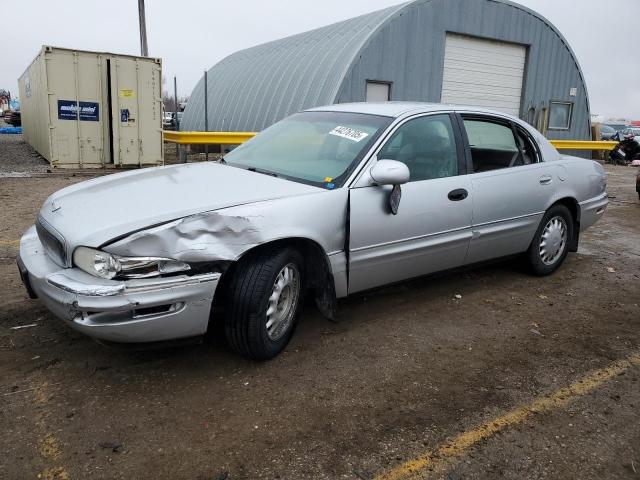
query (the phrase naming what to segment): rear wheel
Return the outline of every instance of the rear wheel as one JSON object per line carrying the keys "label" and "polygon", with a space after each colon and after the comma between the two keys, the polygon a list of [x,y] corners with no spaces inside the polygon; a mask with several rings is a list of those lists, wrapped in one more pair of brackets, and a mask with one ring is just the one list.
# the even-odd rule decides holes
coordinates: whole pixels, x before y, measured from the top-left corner
{"label": "rear wheel", "polygon": [[573,219],[571,213],[568,208],[563,205],[558,204],[553,206],[545,213],[527,253],[527,257],[529,265],[533,273],[540,276],[548,275],[554,272],[563,262],[568,252],[568,246],[573,236]]}
{"label": "rear wheel", "polygon": [[303,289],[303,259],[299,252],[291,248],[265,248],[241,260],[235,272],[229,290],[228,307],[225,320],[225,332],[230,346],[245,357],[256,360],[266,360],[274,357],[286,347],[293,333],[302,307]]}

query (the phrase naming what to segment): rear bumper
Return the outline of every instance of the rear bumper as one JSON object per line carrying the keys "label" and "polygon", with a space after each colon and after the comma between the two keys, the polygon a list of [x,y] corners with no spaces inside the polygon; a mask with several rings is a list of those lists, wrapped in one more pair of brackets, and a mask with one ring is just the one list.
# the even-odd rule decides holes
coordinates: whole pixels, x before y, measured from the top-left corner
{"label": "rear bumper", "polygon": [[580,203],[580,229],[581,231],[593,225],[596,221],[600,219],[609,203],[607,194],[606,192],[598,196]]}
{"label": "rear bumper", "polygon": [[57,317],[73,328],[94,338],[112,342],[135,343],[153,342],[198,336],[206,333],[214,294],[220,277],[220,273],[125,281],[105,280],[90,275],[76,268],[60,268],[46,255],[33,226],[22,236],[18,264],[27,290],[38,298]]}

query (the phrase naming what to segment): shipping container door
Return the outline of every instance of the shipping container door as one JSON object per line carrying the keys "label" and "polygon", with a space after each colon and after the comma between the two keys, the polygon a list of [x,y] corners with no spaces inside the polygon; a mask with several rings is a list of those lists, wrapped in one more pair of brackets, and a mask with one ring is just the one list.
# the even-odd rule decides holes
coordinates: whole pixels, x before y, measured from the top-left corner
{"label": "shipping container door", "polygon": [[138,122],[138,96],[136,63],[134,59],[112,57],[111,62],[112,119],[114,154],[114,163],[120,165],[139,165]]}
{"label": "shipping container door", "polygon": [[161,64],[154,61],[143,61],[138,63],[138,81],[139,115],[138,127],[140,135],[140,164],[158,164],[162,162],[163,155],[162,126],[162,104],[161,81]]}
{"label": "shipping container door", "polygon": [[456,34],[446,33],[443,81],[441,99],[442,103],[487,107],[516,116],[520,114],[522,92],[526,58],[526,46]]}
{"label": "shipping container door", "polygon": [[99,57],[95,55],[55,49],[47,52],[45,57],[51,134],[52,160],[54,164],[61,165],[65,164],[81,166],[98,165],[103,163],[104,146],[103,142],[102,77]]}
{"label": "shipping container door", "polygon": [[104,156],[103,103],[103,84],[102,59],[96,54],[85,53],[77,55],[77,71],[79,110],[80,146],[80,158],[81,166],[102,165]]}
{"label": "shipping container door", "polygon": [[114,152],[114,163],[124,165],[131,165],[154,164],[160,162],[162,155],[160,89],[160,66],[154,62],[123,58],[111,58],[112,113]]}

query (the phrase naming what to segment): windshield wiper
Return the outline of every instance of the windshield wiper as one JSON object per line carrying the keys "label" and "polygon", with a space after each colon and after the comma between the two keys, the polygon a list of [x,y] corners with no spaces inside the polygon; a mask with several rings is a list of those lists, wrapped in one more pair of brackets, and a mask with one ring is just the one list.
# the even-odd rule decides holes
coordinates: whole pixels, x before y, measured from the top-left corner
{"label": "windshield wiper", "polygon": [[278,177],[278,174],[275,173],[270,171],[266,170],[259,169],[255,167],[248,167],[247,170],[250,171],[263,174],[268,175],[275,177]]}

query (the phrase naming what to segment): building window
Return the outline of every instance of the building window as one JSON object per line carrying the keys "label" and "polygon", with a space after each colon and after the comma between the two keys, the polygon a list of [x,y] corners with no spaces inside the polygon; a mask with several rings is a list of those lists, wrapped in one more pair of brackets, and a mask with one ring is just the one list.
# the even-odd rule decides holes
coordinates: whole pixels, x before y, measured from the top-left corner
{"label": "building window", "polygon": [[382,81],[366,80],[366,102],[385,102],[391,100],[391,82]]}
{"label": "building window", "polygon": [[570,128],[573,103],[569,102],[556,102],[552,101],[550,104],[549,116],[548,129],[559,130],[567,130]]}

